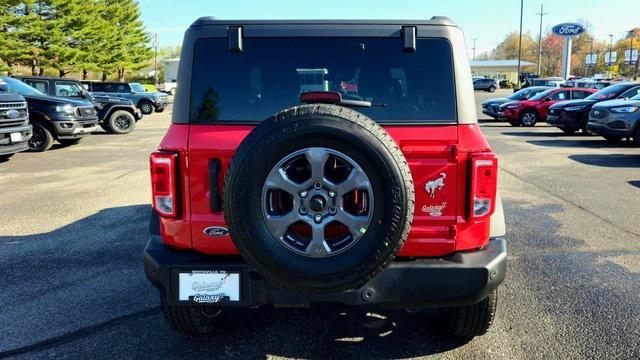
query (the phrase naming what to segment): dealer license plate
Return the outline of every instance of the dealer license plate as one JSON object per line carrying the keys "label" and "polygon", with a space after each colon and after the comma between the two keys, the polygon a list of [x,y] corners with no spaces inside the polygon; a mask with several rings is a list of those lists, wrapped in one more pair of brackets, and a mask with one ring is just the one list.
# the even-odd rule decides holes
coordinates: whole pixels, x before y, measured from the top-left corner
{"label": "dealer license plate", "polygon": [[21,133],[10,133],[10,138],[11,142],[20,142],[22,141],[22,137]]}
{"label": "dealer license plate", "polygon": [[203,271],[199,270],[195,271],[179,273],[178,279],[179,285],[179,301],[184,301],[202,303],[235,302],[240,301],[240,274],[236,272],[214,271]]}

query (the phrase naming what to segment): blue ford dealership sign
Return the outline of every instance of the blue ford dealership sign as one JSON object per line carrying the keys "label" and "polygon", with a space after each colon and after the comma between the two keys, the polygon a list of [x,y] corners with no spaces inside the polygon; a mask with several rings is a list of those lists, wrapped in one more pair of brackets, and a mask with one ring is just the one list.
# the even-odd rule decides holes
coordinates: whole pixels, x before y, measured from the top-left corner
{"label": "blue ford dealership sign", "polygon": [[581,34],[586,31],[585,27],[580,24],[576,23],[564,23],[556,25],[552,29],[552,33],[562,36],[576,36]]}

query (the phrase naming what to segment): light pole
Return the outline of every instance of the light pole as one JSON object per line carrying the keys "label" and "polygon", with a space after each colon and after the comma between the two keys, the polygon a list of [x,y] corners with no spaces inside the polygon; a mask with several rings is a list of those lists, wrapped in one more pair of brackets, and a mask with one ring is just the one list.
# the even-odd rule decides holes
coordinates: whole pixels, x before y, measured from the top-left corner
{"label": "light pole", "polygon": [[476,58],[476,40],[477,42],[478,38],[473,38],[472,41],[473,41],[472,54],[472,60],[475,60]]}
{"label": "light pole", "polygon": [[628,35],[630,39],[630,63],[633,67],[633,79],[635,80],[637,79],[638,67],[638,60],[640,59],[636,59],[635,64],[633,61],[634,43],[633,43],[635,35],[635,29],[632,29],[628,31]]}
{"label": "light pole", "polygon": [[542,3],[540,13],[536,13],[536,15],[540,15],[539,35],[538,40],[538,51],[537,72],[539,76],[541,73],[541,65],[542,43],[542,32],[543,16],[549,14],[544,12],[544,8]]}
{"label": "light pole", "polygon": [[[593,56],[593,51],[594,39],[592,36],[590,47],[590,58],[594,57]],[[591,65],[594,69],[594,75],[595,73],[595,68],[597,64],[595,63],[594,63]],[[588,72],[588,70],[586,75],[589,76]]]}
{"label": "light pole", "polygon": [[521,80],[520,81],[521,71],[521,61],[522,39],[522,35],[523,13],[523,6],[524,0],[521,0],[520,17],[519,39],[518,54],[518,67],[517,84],[518,84],[517,88],[520,88],[520,84]]}
{"label": "light pole", "polygon": [[153,42],[154,48],[154,85],[158,85],[158,34],[154,32],[154,44]]}
{"label": "light pole", "polygon": [[610,37],[609,57],[609,76],[610,80],[612,78],[613,54],[612,50],[613,48],[613,34],[609,34],[608,36]]}

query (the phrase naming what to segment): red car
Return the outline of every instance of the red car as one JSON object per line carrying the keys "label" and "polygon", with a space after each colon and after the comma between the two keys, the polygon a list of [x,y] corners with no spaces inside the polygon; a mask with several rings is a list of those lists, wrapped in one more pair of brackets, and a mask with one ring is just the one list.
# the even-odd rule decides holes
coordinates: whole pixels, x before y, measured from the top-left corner
{"label": "red car", "polygon": [[499,116],[505,119],[513,126],[525,126],[529,127],[534,126],[537,122],[546,120],[548,108],[555,103],[568,100],[583,99],[597,91],[596,89],[582,88],[556,88],[544,91],[534,96],[527,100],[521,101],[515,101],[506,103],[500,106],[499,111]]}

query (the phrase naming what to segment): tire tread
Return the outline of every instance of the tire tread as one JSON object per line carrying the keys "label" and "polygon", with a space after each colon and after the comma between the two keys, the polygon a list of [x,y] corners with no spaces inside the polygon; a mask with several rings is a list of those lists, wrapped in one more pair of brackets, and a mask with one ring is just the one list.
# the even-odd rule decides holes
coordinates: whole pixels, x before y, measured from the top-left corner
{"label": "tire tread", "polygon": [[449,309],[451,314],[449,329],[454,335],[466,338],[470,338],[485,334],[493,323],[497,307],[498,297],[497,289],[493,291],[489,296],[480,302],[472,305]]}

